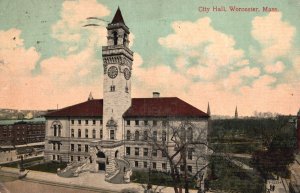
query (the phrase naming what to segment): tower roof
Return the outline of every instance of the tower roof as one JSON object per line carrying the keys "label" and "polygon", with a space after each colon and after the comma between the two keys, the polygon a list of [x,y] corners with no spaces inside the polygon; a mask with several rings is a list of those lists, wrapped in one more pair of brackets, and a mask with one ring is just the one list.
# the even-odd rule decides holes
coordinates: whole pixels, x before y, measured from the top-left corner
{"label": "tower roof", "polygon": [[118,8],[112,21],[111,24],[122,23],[125,25],[125,24],[121,11],[119,7]]}

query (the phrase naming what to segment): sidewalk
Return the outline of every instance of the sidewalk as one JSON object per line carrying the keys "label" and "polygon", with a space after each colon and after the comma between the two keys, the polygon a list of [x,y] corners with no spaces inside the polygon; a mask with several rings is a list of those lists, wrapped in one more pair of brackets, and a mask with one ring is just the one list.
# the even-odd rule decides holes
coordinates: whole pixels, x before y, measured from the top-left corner
{"label": "sidewalk", "polygon": [[[123,189],[128,188],[133,188],[143,193],[143,189],[140,184],[135,183],[123,184],[113,184],[109,183],[104,180],[104,173],[88,173],[88,172],[80,174],[79,177],[69,178],[64,178],[52,173],[41,172],[37,171],[30,170],[26,177],[22,181],[34,182],[35,183],[46,184],[54,186],[66,187],[70,188],[87,190],[111,192],[119,192]],[[0,170],[0,175],[17,175],[19,171],[14,168],[2,167]],[[172,187],[167,187],[162,190],[163,193],[173,193],[174,191]],[[196,193],[196,190],[191,190],[190,193]]]}

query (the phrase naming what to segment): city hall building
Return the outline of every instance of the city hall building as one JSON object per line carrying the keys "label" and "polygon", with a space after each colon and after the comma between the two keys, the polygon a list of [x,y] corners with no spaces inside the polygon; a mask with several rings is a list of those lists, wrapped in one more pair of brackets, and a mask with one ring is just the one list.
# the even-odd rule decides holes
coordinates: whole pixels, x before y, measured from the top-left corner
{"label": "city hall building", "polygon": [[[149,98],[131,98],[131,78],[134,73],[133,58],[133,53],[128,46],[129,29],[125,24],[120,10],[118,9],[112,21],[107,27],[107,46],[102,46],[103,68],[104,79],[103,82],[103,99],[95,99],[90,95],[87,101],[51,112],[46,115],[45,159],[74,163],[93,163],[93,173],[103,169],[110,176],[114,175],[124,167],[124,171],[129,168],[134,169],[149,169],[168,171],[170,167],[165,155],[153,147],[151,140],[158,142],[164,142],[167,146],[170,154],[175,151],[174,146],[171,140],[173,128],[180,127],[187,132],[187,140],[191,141],[199,140],[206,141],[207,136],[209,115],[180,99],[176,97],[160,97],[159,92],[153,92],[153,97]],[[187,167],[190,172],[195,173],[197,169],[195,164],[196,160],[196,156],[200,154],[205,155],[208,148],[192,149],[188,151]],[[204,159],[202,165],[206,165]]]}

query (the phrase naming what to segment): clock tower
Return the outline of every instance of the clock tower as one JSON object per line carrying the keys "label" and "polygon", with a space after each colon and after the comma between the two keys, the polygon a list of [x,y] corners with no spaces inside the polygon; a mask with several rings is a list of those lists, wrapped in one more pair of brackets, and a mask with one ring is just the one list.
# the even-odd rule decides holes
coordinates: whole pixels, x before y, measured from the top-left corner
{"label": "clock tower", "polygon": [[103,139],[106,140],[117,141],[122,140],[123,130],[122,132],[123,119],[122,117],[124,113],[131,105],[131,77],[133,57],[133,52],[128,48],[129,42],[129,28],[125,24],[122,14],[119,8],[118,8],[112,21],[107,27],[107,46],[102,46],[103,68],[104,73],[103,90]]}

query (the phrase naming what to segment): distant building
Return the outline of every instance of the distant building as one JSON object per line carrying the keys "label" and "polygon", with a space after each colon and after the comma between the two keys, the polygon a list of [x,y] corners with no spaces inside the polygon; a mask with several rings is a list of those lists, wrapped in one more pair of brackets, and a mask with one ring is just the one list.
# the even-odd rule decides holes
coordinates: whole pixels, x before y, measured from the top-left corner
{"label": "distant building", "polygon": [[13,145],[11,146],[18,145],[26,144],[30,143],[43,142],[45,138],[45,121],[42,117],[38,119],[34,119],[25,121],[19,120],[13,120],[1,121],[0,124],[0,145]]}

